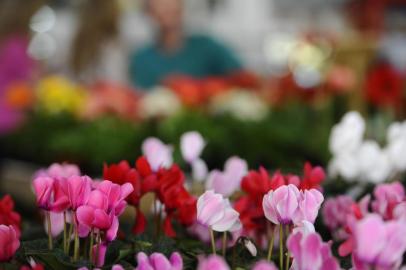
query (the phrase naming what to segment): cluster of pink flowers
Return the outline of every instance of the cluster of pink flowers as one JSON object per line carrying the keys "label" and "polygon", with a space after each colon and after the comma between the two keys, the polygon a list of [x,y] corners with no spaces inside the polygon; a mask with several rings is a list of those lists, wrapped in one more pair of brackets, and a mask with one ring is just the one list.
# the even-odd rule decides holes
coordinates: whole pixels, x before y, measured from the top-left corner
{"label": "cluster of pink flowers", "polygon": [[406,232],[406,200],[405,191],[402,185],[398,182],[377,185],[373,192],[373,198],[369,195],[364,196],[359,202],[355,202],[351,197],[345,196],[341,196],[329,199],[326,203],[323,210],[323,219],[337,241],[344,240],[340,246],[338,251],[341,256],[346,256],[352,254],[354,268],[358,270],[369,269],[380,269],[384,270],[399,269],[402,262],[403,255],[406,250],[406,240],[404,236]]}
{"label": "cluster of pink flowers", "polygon": [[52,228],[51,213],[63,213],[64,233],[64,238],[63,249],[69,255],[71,235],[66,230],[68,220],[71,219],[72,223],[74,239],[74,260],[77,260],[79,255],[79,238],[90,237],[90,242],[89,259],[93,261],[95,265],[99,266],[103,265],[107,244],[116,238],[119,224],[118,218],[123,212],[127,204],[125,199],[133,190],[132,184],[127,184],[119,185],[107,180],[101,181],[94,181],[87,176],[81,176],[79,170],[76,166],[67,164],[53,164],[47,170],[43,170],[39,172],[33,181],[34,190],[37,200],[38,207],[42,209],[46,212],[49,241],[49,248],[53,249],[52,236]]}

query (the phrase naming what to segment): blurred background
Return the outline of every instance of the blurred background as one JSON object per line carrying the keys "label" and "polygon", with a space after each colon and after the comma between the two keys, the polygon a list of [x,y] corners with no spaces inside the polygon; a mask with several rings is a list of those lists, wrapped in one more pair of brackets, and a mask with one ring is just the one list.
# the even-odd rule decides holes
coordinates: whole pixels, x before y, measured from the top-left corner
{"label": "blurred background", "polygon": [[[262,165],[287,171],[301,171],[304,161],[325,166],[329,161],[328,140],[331,128],[347,110],[359,110],[368,120],[368,136],[382,143],[388,123],[405,118],[406,43],[406,0],[253,0],[249,1],[229,0],[53,0],[0,0],[0,176],[2,193],[26,184],[34,169],[55,162],[77,163],[85,173],[99,177],[104,162],[115,162],[125,159],[133,162],[140,154],[141,142],[149,136],[157,136],[166,143],[178,146],[180,136],[184,131],[197,130],[206,138],[208,144],[203,155],[210,168],[222,168],[224,162],[230,155],[238,155],[247,160],[252,169]],[[179,153],[175,152],[175,159],[182,164]]]}

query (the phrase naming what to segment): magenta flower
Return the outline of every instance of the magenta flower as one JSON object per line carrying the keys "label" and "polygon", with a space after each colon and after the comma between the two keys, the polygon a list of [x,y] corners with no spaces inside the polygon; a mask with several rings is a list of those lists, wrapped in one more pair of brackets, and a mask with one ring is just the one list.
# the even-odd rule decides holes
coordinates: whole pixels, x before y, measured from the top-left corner
{"label": "magenta flower", "polygon": [[355,203],[353,199],[349,196],[345,195],[341,195],[334,198],[330,198],[325,201],[322,211],[323,219],[326,226],[332,231],[345,226],[347,221],[347,216],[352,214],[352,210],[351,206]]}
{"label": "magenta flower", "polygon": [[8,261],[12,258],[19,247],[20,246],[20,242],[14,229],[13,226],[0,225],[0,262],[4,262]]}
{"label": "magenta flower", "polygon": [[372,209],[386,219],[390,219],[394,216],[392,212],[398,203],[404,201],[405,197],[405,191],[401,183],[397,182],[393,182],[395,183],[383,184],[377,185],[374,190],[374,195],[375,199],[372,203]]}
{"label": "magenta flower", "polygon": [[132,184],[125,184],[121,186],[106,180],[98,184],[96,189],[90,192],[86,204],[79,207],[76,212],[76,216],[79,224],[79,235],[83,237],[87,236],[92,229],[98,229],[106,232],[106,241],[113,241],[116,237],[119,223],[118,220],[118,216],[122,214],[126,205],[125,199],[133,190]]}
{"label": "magenta flower", "polygon": [[265,216],[270,221],[275,224],[292,224],[293,220],[297,214],[299,207],[300,192],[296,186],[290,184],[281,186],[275,190],[270,190],[263,198],[263,208]]}
{"label": "magenta flower", "polygon": [[37,172],[35,176],[37,177],[42,176],[47,176],[56,179],[66,179],[72,176],[79,176],[80,174],[80,170],[77,165],[65,163],[61,164],[57,163],[53,163],[46,169],[42,169]]}
{"label": "magenta flower", "polygon": [[393,217],[396,219],[401,219],[406,220],[406,202],[402,202],[402,203],[397,204],[393,211]]}
{"label": "magenta flower", "polygon": [[233,194],[237,190],[239,189],[242,178],[246,175],[248,171],[248,167],[246,161],[238,157],[234,156],[234,157],[229,158],[226,162],[224,166],[224,171],[214,170],[210,173],[206,183],[206,189],[213,189],[217,193],[219,193],[227,197]]}
{"label": "magenta flower", "polygon": [[235,231],[241,229],[241,224],[239,218],[239,213],[232,208],[228,200],[224,199],[222,195],[214,193],[214,191],[210,190],[200,196],[197,202],[197,221],[201,224],[211,228],[215,231],[223,232],[226,231]]}
{"label": "magenta flower", "polygon": [[171,146],[165,144],[157,138],[151,137],[145,140],[142,145],[142,152],[148,161],[151,167],[152,171],[157,172],[161,166],[166,168],[172,165],[173,160],[172,155],[173,150]]}
{"label": "magenta flower", "polygon": [[190,131],[183,134],[180,139],[180,148],[183,159],[190,164],[191,164],[199,158],[204,148],[206,143],[205,143],[204,139],[199,132],[194,131]]}
{"label": "magenta flower", "polygon": [[91,191],[92,181],[88,176],[71,176],[71,177],[67,179],[65,183],[66,183],[65,191],[68,197],[70,204],[70,208],[74,211],[76,211],[79,206],[83,205],[87,201]]}
{"label": "magenta flower", "polygon": [[152,253],[149,257],[143,252],[139,252],[136,257],[137,261],[137,266],[134,270],[179,270],[183,269],[183,261],[181,255],[177,252],[172,253],[169,260],[161,253]]}
{"label": "magenta flower", "polygon": [[211,255],[206,258],[199,258],[199,262],[197,268],[197,270],[214,270],[212,269],[221,270],[230,270],[229,266],[227,264],[222,257],[215,255]]}
{"label": "magenta flower", "polygon": [[310,233],[306,234],[299,231],[290,235],[287,241],[287,247],[289,251],[293,258],[291,270],[339,270],[340,268],[338,263],[336,259],[332,256],[329,244],[323,242],[320,236],[316,233]]}
{"label": "magenta flower", "polygon": [[353,233],[354,241],[353,262],[356,270],[370,269],[372,268],[385,270],[398,269],[402,261],[403,254],[406,250],[406,225],[404,221],[390,221],[384,222],[380,216],[376,214],[370,214],[355,224],[355,228]]}
{"label": "magenta flower", "polygon": [[276,266],[271,262],[265,261],[266,260],[262,260],[258,262],[257,262],[252,269],[253,270],[277,270]]}
{"label": "magenta flower", "polygon": [[68,207],[69,203],[68,199],[63,191],[63,180],[55,180],[49,177],[38,177],[34,179],[33,184],[34,191],[36,196],[36,200],[39,208],[48,211],[52,211],[59,212],[63,211]]}
{"label": "magenta flower", "polygon": [[49,177],[39,177],[34,179],[33,183],[34,191],[36,196],[36,200],[39,208],[50,211],[53,202],[52,197],[54,190],[54,179]]}

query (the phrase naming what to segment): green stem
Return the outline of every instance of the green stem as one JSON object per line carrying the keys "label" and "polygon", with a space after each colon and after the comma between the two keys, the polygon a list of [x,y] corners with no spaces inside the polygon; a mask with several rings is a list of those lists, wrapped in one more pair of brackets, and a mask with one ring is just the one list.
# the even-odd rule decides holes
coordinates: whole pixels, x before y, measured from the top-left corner
{"label": "green stem", "polygon": [[96,248],[95,261],[95,265],[98,266],[97,263],[99,259],[100,246],[101,242],[100,231],[98,231],[96,235],[96,246],[97,244]]}
{"label": "green stem", "polygon": [[73,232],[73,224],[70,224],[68,233],[67,244],[67,253],[69,256],[70,248],[71,240],[71,236]]}
{"label": "green stem", "polygon": [[94,234],[93,230],[91,230],[90,235],[89,253],[89,261],[92,262],[93,256],[93,250],[94,238]]}
{"label": "green stem", "polygon": [[216,254],[216,249],[215,244],[214,233],[212,229],[210,228],[209,228],[211,240],[212,248],[212,252],[215,256]]}
{"label": "green stem", "polygon": [[74,237],[74,261],[76,262],[78,260],[79,254],[79,244],[80,246],[78,232],[78,227],[76,224],[75,228]]}
{"label": "green stem", "polygon": [[279,257],[280,269],[282,270],[283,268],[283,226],[281,223],[279,226]]}
{"label": "green stem", "polygon": [[236,256],[236,249],[238,242],[238,241],[234,244],[233,248],[232,257],[232,262],[231,269],[234,269],[235,262]]}
{"label": "green stem", "polygon": [[65,254],[67,254],[67,230],[66,215],[66,211],[63,212],[64,223],[63,240],[63,249]]}
{"label": "green stem", "polygon": [[227,240],[227,232],[225,232],[227,231],[223,232],[223,236],[222,247],[222,254],[224,258],[226,254]]}
{"label": "green stem", "polygon": [[51,224],[50,211],[47,211],[46,215],[47,221],[48,240],[48,246],[49,250],[52,250],[53,248],[53,243],[51,229]]}
{"label": "green stem", "polygon": [[[290,258],[289,252],[287,249],[286,254],[286,263],[285,267],[287,267],[284,269],[289,270]],[[289,225],[286,225],[285,230],[286,228],[286,240],[289,234],[289,229],[290,231]]]}
{"label": "green stem", "polygon": [[267,260],[270,261],[271,261],[273,248],[274,244],[274,240],[275,228],[271,229],[270,235],[269,238],[270,236],[270,241],[269,246]]}

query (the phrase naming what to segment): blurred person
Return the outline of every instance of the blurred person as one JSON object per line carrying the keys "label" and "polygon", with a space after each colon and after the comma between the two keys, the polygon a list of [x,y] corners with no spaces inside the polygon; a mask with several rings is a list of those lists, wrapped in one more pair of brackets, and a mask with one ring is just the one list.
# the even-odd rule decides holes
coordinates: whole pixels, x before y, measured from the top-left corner
{"label": "blurred person", "polygon": [[76,77],[85,82],[93,82],[99,80],[104,80],[123,84],[127,82],[127,57],[121,37],[119,26],[121,13],[119,5],[117,0],[84,0],[83,5],[80,9],[78,28],[72,44],[70,60],[70,69]]}
{"label": "blurred person", "polygon": [[229,49],[217,41],[205,35],[184,33],[183,24],[183,13],[184,9],[182,0],[148,0],[147,5],[147,9],[150,16],[156,25],[157,29],[155,41],[151,44],[135,52],[131,57],[129,71],[133,84],[145,89],[162,83],[168,76],[175,75],[185,75],[196,78],[202,78],[212,76],[220,76],[229,75],[235,72],[242,71],[242,66],[239,61]]}

